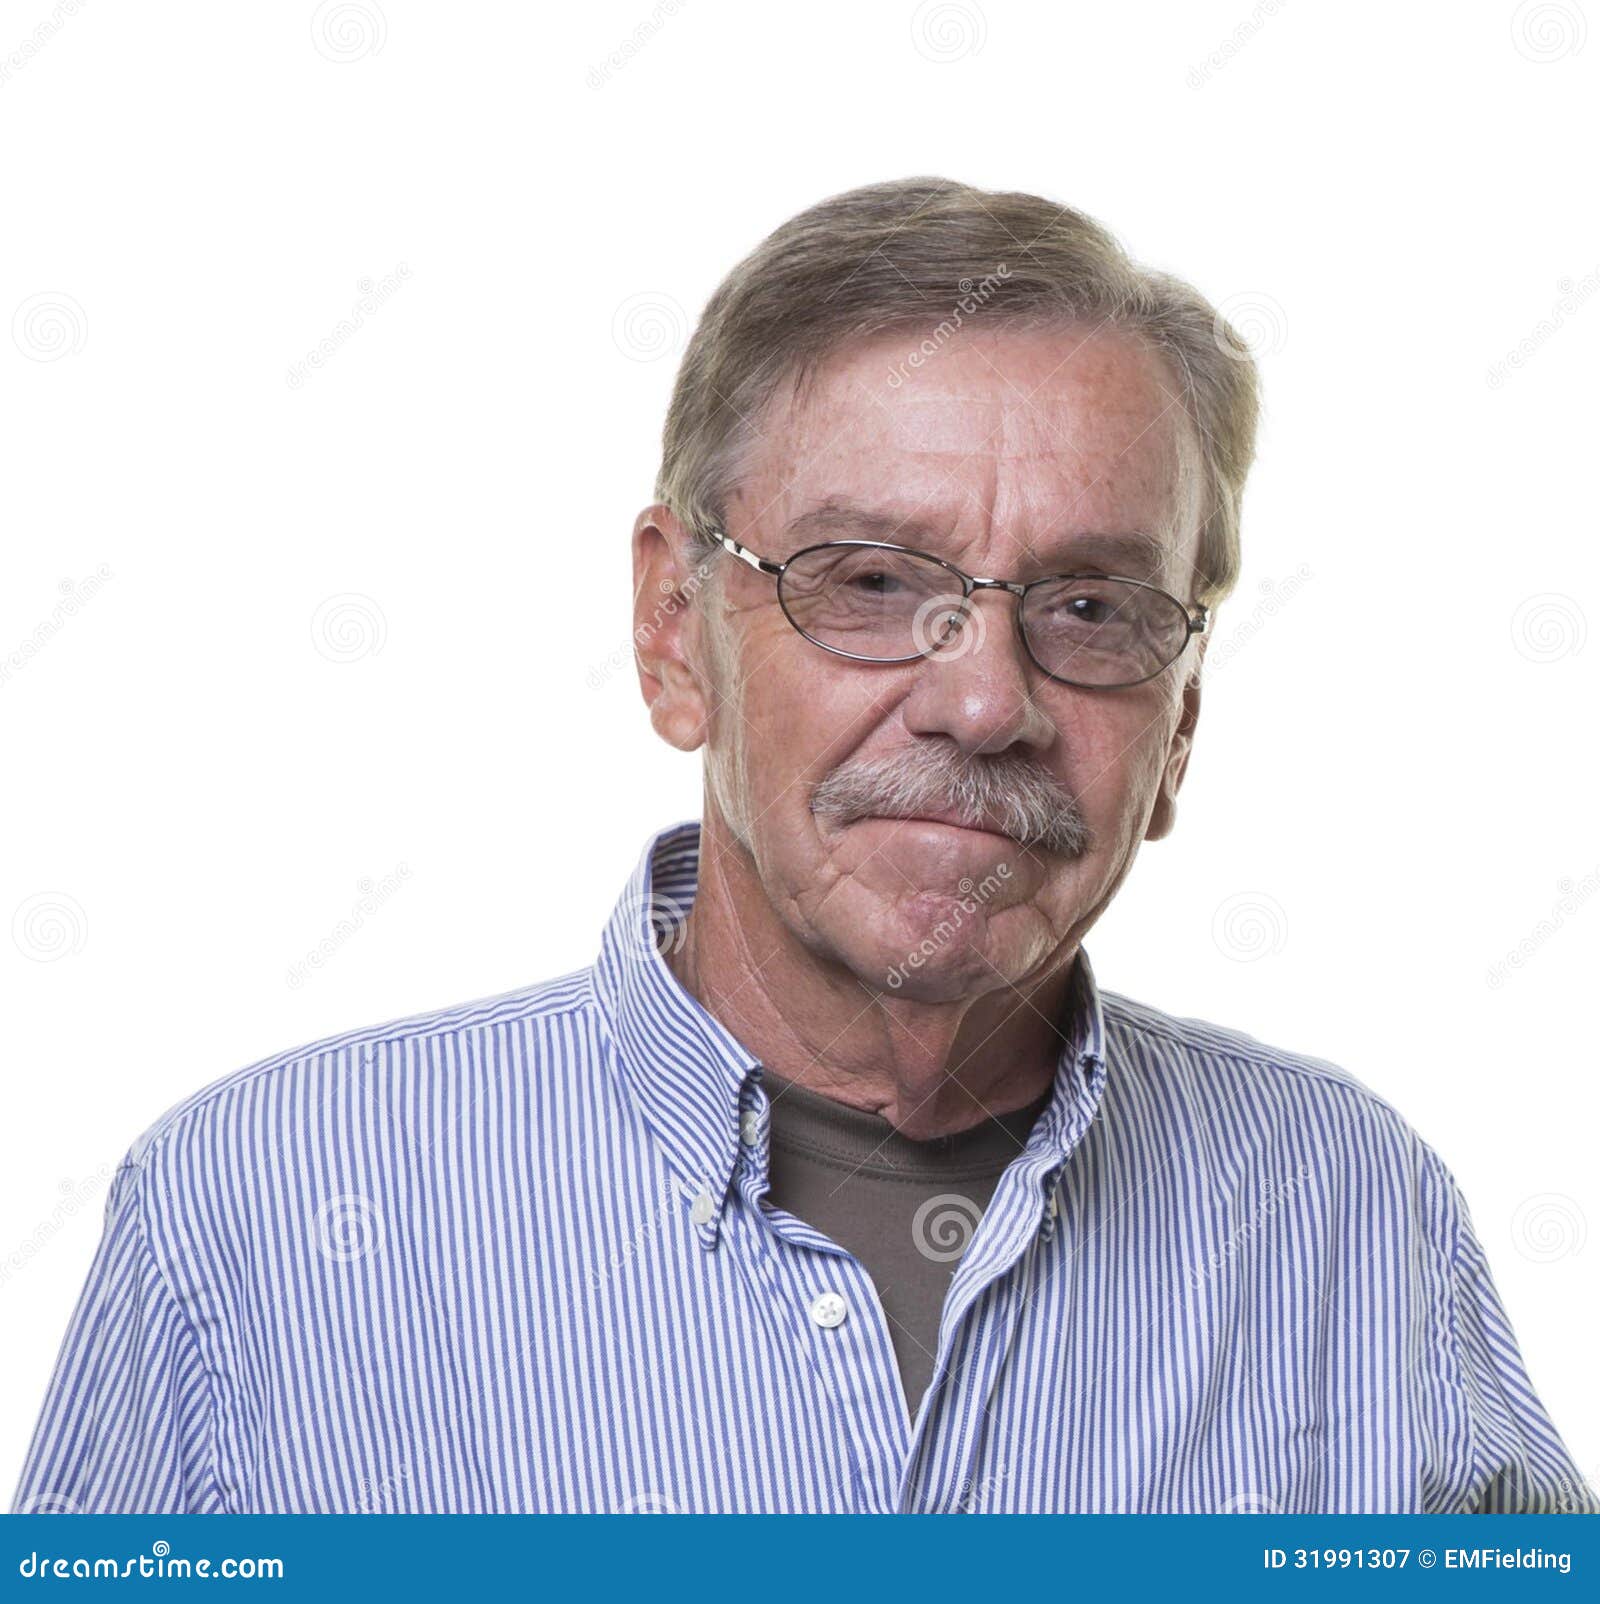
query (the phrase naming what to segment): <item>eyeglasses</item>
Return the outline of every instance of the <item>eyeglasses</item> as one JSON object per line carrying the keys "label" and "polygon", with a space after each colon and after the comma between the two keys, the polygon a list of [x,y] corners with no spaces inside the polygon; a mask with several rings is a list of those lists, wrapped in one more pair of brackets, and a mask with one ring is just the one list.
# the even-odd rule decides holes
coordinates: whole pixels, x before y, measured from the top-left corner
{"label": "eyeglasses", "polygon": [[1055,575],[1025,583],[971,576],[933,554],[891,544],[864,540],[833,541],[805,548],[780,564],[761,557],[719,529],[707,531],[727,552],[776,579],[778,600],[790,624],[807,639],[835,655],[861,661],[897,664],[960,648],[976,617],[971,598],[980,589],[1001,589],[1017,597],[1016,624],[1026,655],[1049,678],[1082,688],[1115,689],[1145,683],[1176,661],[1192,636],[1206,631],[1209,608],[1190,609],[1172,595],[1145,581],[1097,573]]}

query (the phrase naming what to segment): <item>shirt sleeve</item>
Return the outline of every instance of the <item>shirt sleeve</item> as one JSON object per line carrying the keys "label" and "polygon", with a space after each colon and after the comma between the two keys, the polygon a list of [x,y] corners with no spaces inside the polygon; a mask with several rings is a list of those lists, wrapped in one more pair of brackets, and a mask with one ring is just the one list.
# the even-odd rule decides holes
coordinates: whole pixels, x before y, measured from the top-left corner
{"label": "shirt sleeve", "polygon": [[112,1180],[101,1242],[68,1329],[25,1463],[14,1506],[17,1513],[195,1513],[215,1511],[220,1502],[211,1468],[212,1408],[210,1384],[191,1326],[157,1263],[145,1217],[142,1169],[126,1161]]}
{"label": "shirt sleeve", "polygon": [[1446,1283],[1439,1301],[1444,1324],[1442,1429],[1464,1474],[1465,1492],[1449,1500],[1445,1513],[1600,1513],[1600,1503],[1578,1469],[1532,1385],[1465,1200],[1449,1170],[1429,1151],[1427,1156],[1435,1185],[1435,1220],[1442,1229]]}

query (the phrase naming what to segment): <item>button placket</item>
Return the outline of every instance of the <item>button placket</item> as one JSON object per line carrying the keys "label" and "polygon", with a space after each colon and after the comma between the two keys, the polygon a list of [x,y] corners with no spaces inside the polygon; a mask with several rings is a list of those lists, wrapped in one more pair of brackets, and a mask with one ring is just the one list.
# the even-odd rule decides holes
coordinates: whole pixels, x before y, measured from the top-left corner
{"label": "button placket", "polygon": [[[909,1430],[904,1421],[904,1403],[887,1323],[866,1270],[842,1250],[826,1251],[795,1240],[787,1232],[761,1219],[754,1200],[758,1182],[747,1165],[739,1181],[739,1195],[746,1206],[730,1210],[728,1226],[740,1248],[735,1260],[768,1299],[769,1311],[803,1351],[804,1361],[838,1423],[838,1444],[853,1468],[851,1485],[857,1513],[892,1513],[909,1448]],[[836,1311],[824,1299],[837,1299],[842,1314],[835,1324],[824,1324],[814,1311],[819,1302],[830,1321]],[[881,1392],[895,1399],[887,1412]]]}

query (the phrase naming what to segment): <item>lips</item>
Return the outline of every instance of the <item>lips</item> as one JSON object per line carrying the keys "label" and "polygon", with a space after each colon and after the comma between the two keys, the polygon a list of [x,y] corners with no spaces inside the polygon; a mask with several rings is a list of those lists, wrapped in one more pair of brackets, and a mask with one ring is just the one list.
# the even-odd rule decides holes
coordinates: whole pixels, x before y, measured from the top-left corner
{"label": "lips", "polygon": [[895,814],[877,814],[863,816],[891,822],[929,823],[1003,836],[1005,832],[990,820],[949,812],[920,811],[915,813]]}

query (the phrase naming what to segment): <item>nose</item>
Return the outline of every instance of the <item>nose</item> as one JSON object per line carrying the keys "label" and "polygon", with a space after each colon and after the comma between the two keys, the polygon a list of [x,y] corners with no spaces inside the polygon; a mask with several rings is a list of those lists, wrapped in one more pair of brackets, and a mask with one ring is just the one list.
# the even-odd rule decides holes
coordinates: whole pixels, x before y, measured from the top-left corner
{"label": "nose", "polygon": [[1038,753],[1049,747],[1056,733],[1054,722],[1032,696],[1036,688],[1015,620],[1016,598],[997,588],[975,592],[966,604],[958,630],[916,666],[916,682],[902,713],[910,734],[947,736],[967,754],[994,754],[1019,746]]}

